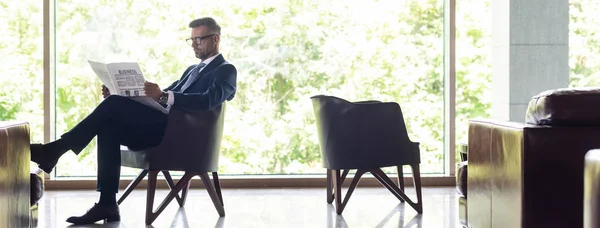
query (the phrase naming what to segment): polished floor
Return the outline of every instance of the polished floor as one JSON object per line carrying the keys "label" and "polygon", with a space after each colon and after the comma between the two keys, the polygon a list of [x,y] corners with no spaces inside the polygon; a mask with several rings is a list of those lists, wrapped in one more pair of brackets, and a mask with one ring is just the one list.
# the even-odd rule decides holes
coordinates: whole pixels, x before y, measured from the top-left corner
{"label": "polished floor", "polygon": [[[226,216],[220,219],[206,191],[202,189],[191,189],[185,208],[180,208],[174,200],[151,226],[145,226],[144,221],[146,191],[137,189],[120,206],[122,222],[71,227],[195,227],[233,227],[237,228],[298,227],[314,228],[319,227],[356,227],[360,228],[381,227],[419,227],[430,228],[459,227],[456,190],[452,187],[423,188],[424,213],[420,216],[408,205],[400,202],[384,188],[358,188],[354,192],[341,216],[336,215],[334,207],[326,203],[325,189],[314,188],[306,189],[224,189],[223,193]],[[96,202],[99,193],[92,191],[47,191],[40,203],[39,220],[38,227],[70,227],[65,219],[70,216],[82,214]],[[167,190],[158,190],[156,196],[158,202],[167,194]],[[407,188],[407,194],[414,199],[414,189]]]}

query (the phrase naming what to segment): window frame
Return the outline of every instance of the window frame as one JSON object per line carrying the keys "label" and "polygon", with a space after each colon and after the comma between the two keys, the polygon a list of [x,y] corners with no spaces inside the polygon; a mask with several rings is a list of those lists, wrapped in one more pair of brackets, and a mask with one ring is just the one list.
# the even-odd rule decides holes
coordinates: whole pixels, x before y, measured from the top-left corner
{"label": "window frame", "polygon": [[[423,184],[427,186],[440,186],[454,185],[455,166],[456,156],[455,101],[456,93],[455,46],[456,33],[455,24],[456,0],[444,0],[444,33],[443,37],[444,47],[444,160],[444,173],[440,175],[424,176]],[[43,33],[44,37],[43,48],[44,57],[43,64],[44,79],[43,83],[44,93],[43,97],[44,103],[44,142],[49,142],[56,139],[56,84],[56,47],[55,36],[56,16],[55,12],[57,0],[43,0]],[[248,187],[255,186],[287,186],[308,187],[319,185],[324,182],[325,172],[321,175],[233,175],[226,177],[223,181],[232,183],[224,186]],[[53,175],[45,175],[46,183],[56,189],[90,186],[95,189],[95,181],[93,185],[88,178],[70,178],[58,180],[50,177]],[[375,180],[371,177],[366,175],[366,180],[369,184]],[[412,183],[412,177],[405,178],[406,183]],[[284,179],[297,180],[291,185]],[[122,181],[128,182],[129,178],[124,177]]]}

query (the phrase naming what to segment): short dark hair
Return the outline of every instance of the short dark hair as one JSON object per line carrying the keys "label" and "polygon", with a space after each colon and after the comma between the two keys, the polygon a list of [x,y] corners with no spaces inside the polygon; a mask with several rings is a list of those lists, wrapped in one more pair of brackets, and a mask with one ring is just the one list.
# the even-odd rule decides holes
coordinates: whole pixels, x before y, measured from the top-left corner
{"label": "short dark hair", "polygon": [[220,35],[221,29],[221,28],[213,18],[209,17],[204,17],[202,18],[196,19],[190,22],[189,24],[189,28],[194,28],[202,26],[206,26],[209,30],[210,31]]}

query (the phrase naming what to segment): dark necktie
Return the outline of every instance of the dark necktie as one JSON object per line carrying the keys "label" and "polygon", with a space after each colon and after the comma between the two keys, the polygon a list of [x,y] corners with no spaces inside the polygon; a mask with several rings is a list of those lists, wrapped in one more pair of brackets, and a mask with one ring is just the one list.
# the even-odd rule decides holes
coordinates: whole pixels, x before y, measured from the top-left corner
{"label": "dark necktie", "polygon": [[207,65],[204,63],[200,63],[189,73],[188,78],[185,83],[181,88],[180,91],[182,92],[186,90],[197,78],[199,76],[199,72]]}

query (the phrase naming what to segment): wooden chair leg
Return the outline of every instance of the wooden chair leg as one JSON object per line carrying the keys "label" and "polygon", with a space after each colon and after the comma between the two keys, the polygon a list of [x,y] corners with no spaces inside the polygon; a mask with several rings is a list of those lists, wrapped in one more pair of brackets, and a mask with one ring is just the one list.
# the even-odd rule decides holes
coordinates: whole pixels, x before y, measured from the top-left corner
{"label": "wooden chair leg", "polygon": [[327,203],[330,204],[332,203],[334,198],[333,191],[333,180],[332,176],[333,170],[329,169],[327,169],[326,174],[327,174],[326,183],[326,189],[327,199]]}
{"label": "wooden chair leg", "polygon": [[[385,187],[400,200],[403,199],[420,214],[422,213],[422,204],[420,201],[417,203],[413,202],[403,191],[399,189],[397,185],[380,169],[374,169],[370,171],[381,184]],[[420,183],[419,181],[419,185],[420,187]]]}
{"label": "wooden chair leg", "polygon": [[223,197],[222,198],[221,188],[218,176],[218,172],[212,172],[213,177],[213,181],[215,186],[216,191],[222,206],[224,206]]}
{"label": "wooden chair leg", "polygon": [[138,176],[127,186],[124,192],[118,200],[117,203],[119,205],[125,200],[128,195],[132,192],[148,173],[148,171],[146,170],[142,170]]}
{"label": "wooden chair leg", "polygon": [[404,195],[403,191],[399,190],[398,186],[395,185],[389,178],[386,174],[377,170],[371,170],[371,172],[376,179],[393,194],[401,201],[403,202],[404,198],[408,198]]}
{"label": "wooden chair leg", "polygon": [[181,191],[182,191],[181,200],[182,201],[180,205],[180,207],[184,207],[186,202],[187,197],[190,185],[192,180],[190,179],[186,185],[185,185]]}
{"label": "wooden chair leg", "polygon": [[[175,186],[174,182],[173,180],[169,172],[170,171],[164,170],[160,172],[162,172],[168,185],[171,191]],[[185,204],[185,199],[183,195],[186,194],[187,194],[187,188],[184,188],[183,191],[182,196],[176,195],[175,197],[180,207],[183,207]]]}
{"label": "wooden chair leg", "polygon": [[423,209],[422,199],[421,184],[420,169],[419,164],[411,164],[412,171],[413,175],[413,181],[416,192],[417,198],[417,203],[418,207],[417,212],[422,215]]}
{"label": "wooden chair leg", "polygon": [[342,213],[343,209],[342,208],[342,200],[341,191],[342,185],[341,178],[341,174],[340,170],[333,170],[333,183],[334,191],[333,189],[335,204],[336,212],[338,215]]}
{"label": "wooden chair leg", "polygon": [[157,176],[159,171],[149,171],[148,175],[147,192],[146,214],[146,216],[145,220],[147,225],[151,224],[154,220],[155,218],[153,212],[153,207],[155,195]]}
{"label": "wooden chair leg", "polygon": [[[403,167],[404,166],[400,165],[398,166],[397,167],[398,181],[398,185],[400,189],[400,190],[405,191],[405,185],[403,177]],[[406,202],[402,199],[399,201],[404,202]]]}
{"label": "wooden chair leg", "polygon": [[340,176],[340,170],[335,170],[333,175],[334,183],[334,190],[336,205],[336,214],[341,215],[343,211],[349,200],[349,199],[360,180],[360,179],[365,172],[364,170],[357,170],[357,171],[347,191],[342,202],[342,185],[345,178],[349,170],[344,171],[344,175]]}
{"label": "wooden chair leg", "polygon": [[[336,170],[328,169],[328,181],[329,187],[328,192],[328,196],[327,200],[330,205],[333,201],[335,197],[335,193],[331,191],[335,190],[334,189],[333,182],[333,176]],[[343,171],[340,178],[341,184],[342,186],[350,170],[348,169],[345,170],[343,170]]]}
{"label": "wooden chair leg", "polygon": [[343,184],[350,170],[348,169],[347,169],[343,171],[341,178],[341,183]]}
{"label": "wooden chair leg", "polygon": [[224,208],[220,200],[217,192],[207,173],[200,173],[199,175],[213,203],[216,208],[218,213],[221,217],[225,216],[225,213]]}
{"label": "wooden chair leg", "polygon": [[[198,173],[186,172],[183,176],[177,183],[175,186],[161,203],[155,211],[152,210],[153,206],[149,204],[147,206],[146,225],[150,225],[162,212],[175,197],[184,187],[188,185],[193,176],[198,175]],[[154,197],[154,191],[150,192],[150,187],[148,193],[148,199],[150,204],[150,196],[152,196],[152,204]],[[153,181],[152,181],[155,188],[156,182],[156,176],[158,172],[154,176]],[[152,170],[149,176],[149,188],[151,183],[150,179],[150,175],[152,175]]]}

